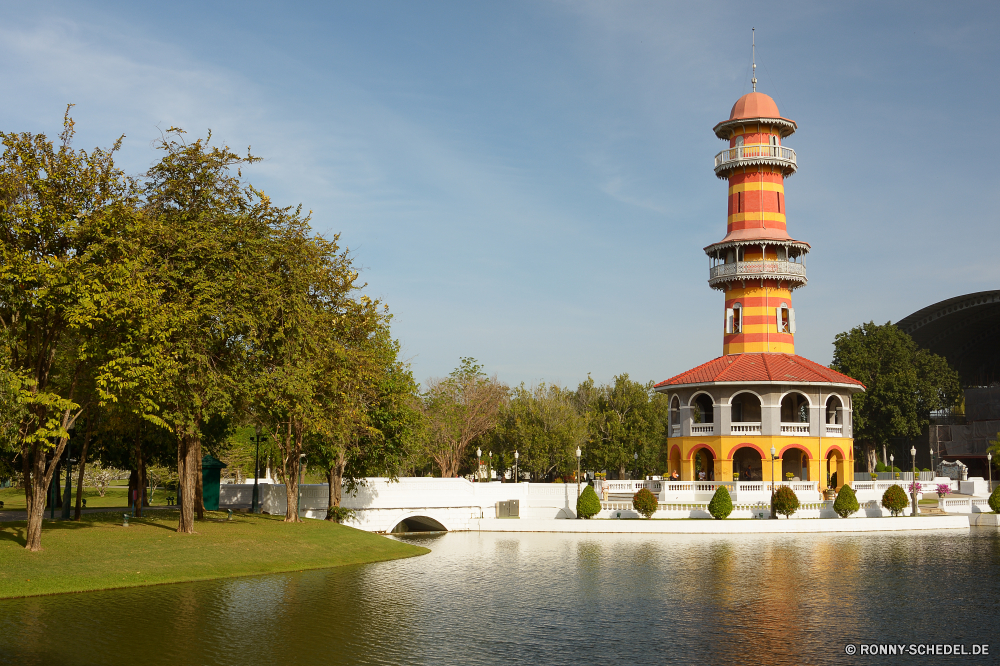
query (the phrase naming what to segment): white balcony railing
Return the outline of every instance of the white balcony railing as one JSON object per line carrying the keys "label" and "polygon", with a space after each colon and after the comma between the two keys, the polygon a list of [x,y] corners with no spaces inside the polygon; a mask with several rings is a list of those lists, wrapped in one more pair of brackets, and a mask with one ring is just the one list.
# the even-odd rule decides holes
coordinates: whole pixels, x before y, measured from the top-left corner
{"label": "white balcony railing", "polygon": [[808,436],[810,428],[808,423],[781,423],[780,426],[781,435],[788,436]]}
{"label": "white balcony railing", "polygon": [[713,287],[717,284],[736,280],[770,278],[796,282],[803,284],[807,282],[805,265],[787,260],[769,260],[765,261],[741,261],[717,265],[710,268],[709,284]]}
{"label": "white balcony railing", "polygon": [[761,422],[737,422],[731,424],[731,435],[762,435]]}
{"label": "white balcony railing", "polygon": [[709,423],[707,424],[692,424],[691,429],[691,435],[711,435],[715,433],[714,427],[714,423]]}
{"label": "white balcony railing", "polygon": [[843,437],[843,424],[826,424],[825,429],[826,427],[825,433],[827,437]]}
{"label": "white balcony railing", "polygon": [[774,164],[790,168],[794,172],[797,168],[797,158],[794,150],[783,146],[776,146],[768,144],[760,145],[745,145],[726,149],[718,153],[715,157],[715,163],[714,167],[717,175],[721,172],[733,167],[745,164]]}
{"label": "white balcony railing", "polygon": [[678,424],[673,424],[671,427],[671,437],[679,437],[681,434],[681,426]]}

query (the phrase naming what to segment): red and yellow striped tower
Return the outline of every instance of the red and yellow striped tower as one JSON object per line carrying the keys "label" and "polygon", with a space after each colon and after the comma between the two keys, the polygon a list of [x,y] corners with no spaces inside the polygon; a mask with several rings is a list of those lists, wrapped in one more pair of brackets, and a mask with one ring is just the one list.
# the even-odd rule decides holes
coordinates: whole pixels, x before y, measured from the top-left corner
{"label": "red and yellow striped tower", "polygon": [[741,97],[734,105],[729,119],[716,125],[713,130],[718,137],[729,142],[729,147],[715,157],[715,173],[719,178],[729,180],[727,234],[722,240],[705,248],[710,260],[710,286],[726,292],[723,354],[776,352],[794,354],[795,315],[790,292],[806,283],[805,256],[810,246],[789,236],[786,229],[785,178],[797,169],[795,151],[782,144],[797,128],[796,123],[781,116],[775,102],[767,95],[755,91]]}

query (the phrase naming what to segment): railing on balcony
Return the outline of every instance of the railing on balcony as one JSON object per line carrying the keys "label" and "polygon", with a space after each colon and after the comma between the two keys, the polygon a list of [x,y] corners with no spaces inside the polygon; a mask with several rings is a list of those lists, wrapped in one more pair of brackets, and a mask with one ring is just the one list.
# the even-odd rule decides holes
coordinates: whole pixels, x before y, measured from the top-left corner
{"label": "railing on balcony", "polygon": [[735,422],[731,424],[731,435],[762,435],[761,422]]}
{"label": "railing on balcony", "polygon": [[717,265],[710,268],[710,285],[744,279],[769,278],[788,280],[805,284],[807,280],[806,275],[806,268],[804,264],[783,260],[769,260],[765,261],[740,261]]}
{"label": "railing on balcony", "polygon": [[826,424],[825,429],[826,427],[825,433],[827,437],[843,437],[843,424]]}
{"label": "railing on balcony", "polygon": [[808,423],[781,423],[780,425],[781,435],[788,436],[808,436],[810,427]]}
{"label": "railing on balcony", "polygon": [[714,434],[714,423],[710,423],[706,424],[692,424],[691,429],[691,435],[710,435]]}
{"label": "railing on balcony", "polygon": [[723,150],[716,155],[714,168],[717,174],[721,171],[734,166],[738,166],[742,163],[759,164],[764,163],[790,167],[793,171],[797,169],[797,158],[794,149],[766,144],[760,145],[749,145],[739,146]]}
{"label": "railing on balcony", "polygon": [[671,437],[679,437],[681,434],[681,426],[678,424],[673,424],[671,427]]}

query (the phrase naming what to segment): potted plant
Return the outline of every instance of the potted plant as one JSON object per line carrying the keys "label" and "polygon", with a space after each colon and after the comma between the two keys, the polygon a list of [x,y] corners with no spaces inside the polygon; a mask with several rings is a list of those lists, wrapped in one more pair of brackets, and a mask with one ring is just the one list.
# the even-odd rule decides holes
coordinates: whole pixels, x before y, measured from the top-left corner
{"label": "potted plant", "polygon": [[871,472],[870,474],[872,482],[874,482],[877,480],[877,476],[878,476],[876,472]]}
{"label": "potted plant", "polygon": [[786,479],[790,482],[794,476],[794,473],[790,472],[786,472],[785,475]]}
{"label": "potted plant", "polygon": [[739,474],[738,472],[734,472],[733,475],[733,481],[735,482],[739,480]]}
{"label": "potted plant", "polygon": [[943,498],[952,491],[949,484],[939,484],[936,489],[937,494],[939,498]]}

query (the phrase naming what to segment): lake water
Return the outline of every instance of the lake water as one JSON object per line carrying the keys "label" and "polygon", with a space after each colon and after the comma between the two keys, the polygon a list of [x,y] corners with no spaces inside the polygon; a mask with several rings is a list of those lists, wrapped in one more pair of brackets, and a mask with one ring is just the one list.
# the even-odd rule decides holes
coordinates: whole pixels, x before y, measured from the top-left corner
{"label": "lake water", "polygon": [[[289,574],[103,592],[0,601],[0,664],[143,664],[290,664],[612,664],[689,663],[703,664],[1000,663],[1000,537],[996,529],[907,534],[706,536],[453,533],[401,539],[429,547],[433,553],[409,560]],[[907,644],[990,644],[989,657],[848,657],[845,644],[890,643]]]}

